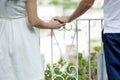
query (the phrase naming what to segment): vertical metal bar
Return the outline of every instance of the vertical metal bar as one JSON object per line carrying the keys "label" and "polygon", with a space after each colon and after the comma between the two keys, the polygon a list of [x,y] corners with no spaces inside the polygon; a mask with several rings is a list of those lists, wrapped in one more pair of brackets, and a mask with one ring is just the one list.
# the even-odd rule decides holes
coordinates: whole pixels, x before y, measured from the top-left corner
{"label": "vertical metal bar", "polygon": [[[103,76],[104,72],[103,70],[104,68],[103,62],[104,63],[103,57],[103,53],[99,53],[101,54],[101,62],[102,60],[101,65],[102,65],[100,69],[101,69],[101,79],[104,80],[103,78],[104,74]],[[101,29],[102,27],[102,23],[103,23],[101,19]],[[101,41],[101,48],[103,44],[102,43],[102,38]],[[102,33],[101,32],[101,34],[102,34]]]}
{"label": "vertical metal bar", "polygon": [[98,79],[99,80],[106,80],[106,68],[105,63],[104,54],[102,53],[98,53],[97,56],[97,65],[98,73],[97,71]]}
{"label": "vertical metal bar", "polygon": [[63,60],[62,54],[62,51],[58,42],[54,32],[53,31],[53,35],[55,39],[57,45],[60,52],[60,56]]}
{"label": "vertical metal bar", "polygon": [[78,20],[76,20],[76,47],[77,59],[76,64],[77,62],[77,69],[76,67],[77,76],[77,80],[78,80],[78,66],[79,68],[78,62],[79,58],[78,60]]}
{"label": "vertical metal bar", "polygon": [[[106,64],[105,64],[105,57],[104,57],[104,53],[102,52],[102,61],[103,61],[102,64],[104,66],[102,67],[102,80],[106,80]],[[103,27],[103,19],[101,19],[101,29]],[[102,47],[102,49],[103,49],[103,43],[102,43],[102,39],[101,39],[101,47]],[[103,50],[102,50],[103,51]]]}
{"label": "vertical metal bar", "polygon": [[102,80],[104,80],[104,73],[105,75],[104,70],[105,69],[104,62],[104,55],[102,53],[102,68],[101,66],[102,70]]}
{"label": "vertical metal bar", "polygon": [[97,74],[98,80],[103,80],[102,75],[102,70],[103,72],[102,67],[103,67],[102,64],[103,60],[102,62],[102,53],[98,53],[97,56],[97,70],[98,68]]}
{"label": "vertical metal bar", "polygon": [[63,29],[64,27],[63,31],[64,29],[63,34],[64,32],[63,39],[65,39],[65,30],[66,32],[65,27],[64,25]]}
{"label": "vertical metal bar", "polygon": [[[101,53],[103,51],[103,47],[102,38],[102,32],[101,33]],[[103,24],[103,20],[101,18],[101,30],[102,30]]]}
{"label": "vertical metal bar", "polygon": [[104,54],[102,54],[103,56],[103,80],[106,80],[107,77],[106,70],[105,58]]}
{"label": "vertical metal bar", "polygon": [[91,59],[90,48],[91,44],[90,43],[90,31],[91,33],[90,28],[90,18],[88,21],[88,28],[89,26],[88,30],[89,34],[88,32],[88,38],[89,42],[88,40],[88,46],[89,58],[89,80],[91,80]]}
{"label": "vertical metal bar", "polygon": [[41,51],[41,37],[40,39],[41,35],[41,31],[39,29],[39,43],[40,53]]}
{"label": "vertical metal bar", "polygon": [[[103,56],[101,58],[102,62],[101,71],[102,71],[101,74],[102,80],[104,80],[104,70],[103,72],[104,68],[104,60],[103,53],[99,53]],[[101,29],[103,25],[102,19],[101,22]],[[101,41],[101,48],[103,46],[102,42],[102,38]],[[101,34],[102,34],[102,33],[101,32]]]}
{"label": "vertical metal bar", "polygon": [[53,29],[51,29],[51,68],[52,76],[52,80],[54,80],[54,76],[53,67]]}

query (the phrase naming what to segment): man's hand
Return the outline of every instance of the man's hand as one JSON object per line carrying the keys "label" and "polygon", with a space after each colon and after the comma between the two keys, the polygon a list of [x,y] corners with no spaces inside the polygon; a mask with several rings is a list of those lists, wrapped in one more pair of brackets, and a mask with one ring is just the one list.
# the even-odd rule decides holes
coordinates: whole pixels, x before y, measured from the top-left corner
{"label": "man's hand", "polygon": [[59,20],[55,20],[53,19],[55,18],[51,19],[51,21],[47,23],[48,27],[51,29],[58,29],[65,25],[64,23],[59,22]]}
{"label": "man's hand", "polygon": [[58,21],[63,24],[70,22],[69,21],[69,16],[65,16],[59,17],[58,16],[54,17],[55,22],[56,21]]}

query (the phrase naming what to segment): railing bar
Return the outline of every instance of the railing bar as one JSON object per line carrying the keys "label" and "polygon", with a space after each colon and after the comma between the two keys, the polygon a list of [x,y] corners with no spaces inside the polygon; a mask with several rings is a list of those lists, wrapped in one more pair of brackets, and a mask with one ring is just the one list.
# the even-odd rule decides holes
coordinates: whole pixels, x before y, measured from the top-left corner
{"label": "railing bar", "polygon": [[[101,18],[101,30],[102,30],[103,24],[103,20]],[[101,33],[101,48],[102,46],[103,47],[102,38],[102,31]],[[102,50],[101,51],[102,53]],[[103,49],[103,48],[102,48],[102,49]]]}
{"label": "railing bar", "polygon": [[79,61],[78,56],[78,20],[76,20],[76,47],[77,59],[77,63],[76,61],[77,65],[77,70],[76,68],[77,76],[77,80],[78,80],[78,74],[79,76],[78,72],[78,68],[79,66],[78,62],[79,64],[78,59]]}
{"label": "railing bar", "polygon": [[91,20],[88,20],[88,28],[89,26],[88,30],[89,29],[88,33],[89,31],[88,38],[89,42],[88,40],[89,43],[88,46],[89,58],[89,80],[91,80],[91,59],[90,46],[91,46],[90,41],[90,35],[91,37],[90,32],[91,32],[90,29],[90,24]]}
{"label": "railing bar", "polygon": [[73,38],[71,45],[73,45],[75,39],[76,33],[75,31]]}
{"label": "railing bar", "polygon": [[[105,80],[105,59],[104,59],[104,53],[102,51],[103,51],[103,43],[102,43],[102,38],[101,38],[101,47],[102,47],[101,53],[102,52],[102,65],[103,67],[101,68],[102,69],[102,80]],[[101,31],[103,26],[103,20],[101,20]],[[101,36],[103,36],[101,35]],[[102,33],[101,33],[102,34]]]}
{"label": "railing bar", "polygon": [[41,31],[39,29],[39,43],[40,53],[41,51]]}
{"label": "railing bar", "polygon": [[[65,39],[65,28],[62,30],[64,30],[63,34],[64,33],[63,39]],[[64,25],[64,27],[65,27],[65,26]]]}
{"label": "railing bar", "polygon": [[54,32],[53,31],[53,35],[56,41],[56,43],[60,52],[60,56],[63,60],[62,54],[62,51],[58,42],[56,36]]}
{"label": "railing bar", "polygon": [[80,21],[83,20],[81,21],[85,20],[89,21],[89,20],[93,21],[91,20],[104,20],[102,19],[78,19],[76,20]]}
{"label": "railing bar", "polygon": [[51,29],[51,68],[52,76],[52,80],[54,80],[54,76],[53,65],[53,29]]}

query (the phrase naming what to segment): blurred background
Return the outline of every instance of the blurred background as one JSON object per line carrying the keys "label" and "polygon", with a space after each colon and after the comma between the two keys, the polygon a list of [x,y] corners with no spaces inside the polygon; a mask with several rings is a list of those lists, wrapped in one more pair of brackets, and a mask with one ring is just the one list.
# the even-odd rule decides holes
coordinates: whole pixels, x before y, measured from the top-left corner
{"label": "blurred background", "polygon": [[[38,0],[38,9],[39,17],[43,18],[44,19],[50,19],[52,17],[57,16],[70,15],[76,8],[80,2],[82,0]],[[80,17],[81,18],[103,18],[103,4],[104,0],[95,0],[95,2],[93,6],[90,10],[86,12],[87,13]]]}

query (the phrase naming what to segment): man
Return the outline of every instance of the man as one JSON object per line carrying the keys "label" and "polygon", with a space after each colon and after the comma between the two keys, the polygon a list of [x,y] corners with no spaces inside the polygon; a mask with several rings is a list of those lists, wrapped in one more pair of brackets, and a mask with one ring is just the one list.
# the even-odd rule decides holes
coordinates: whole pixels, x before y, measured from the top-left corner
{"label": "man", "polygon": [[107,71],[108,75],[108,79],[111,80],[120,80],[120,9],[119,11],[120,5],[120,0],[104,0],[104,20],[103,35],[103,43],[105,55],[106,63]]}
{"label": "man", "polygon": [[[104,19],[103,34],[102,36],[103,40],[103,44],[105,56],[106,64],[107,72],[108,76],[108,80],[120,80],[120,0],[104,0]],[[68,16],[59,17],[55,17],[55,20],[57,20],[63,23],[71,22],[73,20],[85,13],[93,4],[95,0],[82,0],[77,8],[73,13],[72,15]]]}

